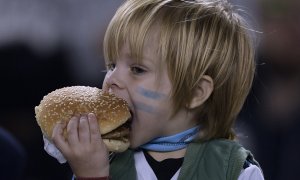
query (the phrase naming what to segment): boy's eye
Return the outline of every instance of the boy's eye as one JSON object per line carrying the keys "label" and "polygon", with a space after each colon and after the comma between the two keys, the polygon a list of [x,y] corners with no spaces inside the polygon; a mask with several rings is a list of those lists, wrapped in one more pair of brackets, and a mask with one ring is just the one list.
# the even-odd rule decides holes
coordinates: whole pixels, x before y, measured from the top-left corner
{"label": "boy's eye", "polygon": [[109,71],[113,71],[114,70],[116,65],[113,63],[109,63],[111,64],[107,64],[107,70]]}
{"label": "boy's eye", "polygon": [[147,71],[143,69],[143,68],[135,66],[133,66],[130,68],[133,73],[136,74],[141,74]]}

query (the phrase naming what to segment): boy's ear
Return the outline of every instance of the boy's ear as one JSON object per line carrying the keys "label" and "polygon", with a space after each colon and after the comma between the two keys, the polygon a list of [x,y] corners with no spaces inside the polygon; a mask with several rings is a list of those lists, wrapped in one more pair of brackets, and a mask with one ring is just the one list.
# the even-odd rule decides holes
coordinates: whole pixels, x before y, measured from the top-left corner
{"label": "boy's ear", "polygon": [[194,91],[193,93],[194,93],[190,103],[188,106],[188,108],[192,109],[197,107],[203,104],[210,96],[214,88],[214,84],[212,79],[210,76],[204,75],[199,82],[197,87]]}

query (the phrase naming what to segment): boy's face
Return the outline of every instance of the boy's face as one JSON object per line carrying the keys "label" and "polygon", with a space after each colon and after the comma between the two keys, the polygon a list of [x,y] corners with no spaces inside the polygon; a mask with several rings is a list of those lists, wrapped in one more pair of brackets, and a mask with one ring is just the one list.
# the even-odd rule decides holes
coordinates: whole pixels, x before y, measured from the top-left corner
{"label": "boy's face", "polygon": [[[191,127],[194,125],[189,124],[187,113],[184,108],[178,111],[171,119],[172,107],[172,100],[170,97],[172,86],[168,74],[166,66],[164,63],[159,63],[160,61],[156,52],[156,47],[155,38],[146,40],[143,53],[143,59],[137,63],[137,61],[130,57],[130,50],[128,44],[125,44],[121,50],[120,56],[115,63],[108,66],[108,71],[104,80],[103,89],[106,89],[127,101],[133,114],[133,122],[132,120],[130,139],[132,148],[135,148],[151,140],[160,136],[164,136],[174,134]],[[163,72],[158,72],[160,68]],[[159,68],[160,64],[164,67]],[[156,77],[159,73],[160,77]]]}

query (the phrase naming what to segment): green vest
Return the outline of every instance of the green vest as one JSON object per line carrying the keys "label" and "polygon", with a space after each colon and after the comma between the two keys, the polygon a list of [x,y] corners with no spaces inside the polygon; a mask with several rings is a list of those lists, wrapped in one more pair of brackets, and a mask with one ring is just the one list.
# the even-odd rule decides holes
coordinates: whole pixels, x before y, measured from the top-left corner
{"label": "green vest", "polygon": [[[197,142],[189,144],[184,160],[183,164],[181,168],[178,180],[237,180],[243,168],[243,165],[247,157],[249,158],[254,162],[258,164],[253,158],[252,154],[247,150],[244,149],[241,145],[234,141],[223,139],[220,139],[203,142]],[[136,172],[134,162],[134,151],[129,150],[122,153],[118,154],[114,159],[111,164],[110,169],[110,175],[113,180],[136,180]]]}

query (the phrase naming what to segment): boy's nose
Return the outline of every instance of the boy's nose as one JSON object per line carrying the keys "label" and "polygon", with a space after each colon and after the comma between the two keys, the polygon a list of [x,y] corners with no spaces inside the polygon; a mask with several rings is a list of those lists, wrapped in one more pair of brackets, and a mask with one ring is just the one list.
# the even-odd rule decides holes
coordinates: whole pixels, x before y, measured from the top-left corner
{"label": "boy's nose", "polygon": [[116,70],[118,69],[115,69],[112,71],[107,72],[107,73],[104,80],[103,85],[103,90],[106,91],[115,91],[116,89],[120,89],[124,88],[124,84],[122,80],[122,76],[119,71]]}

